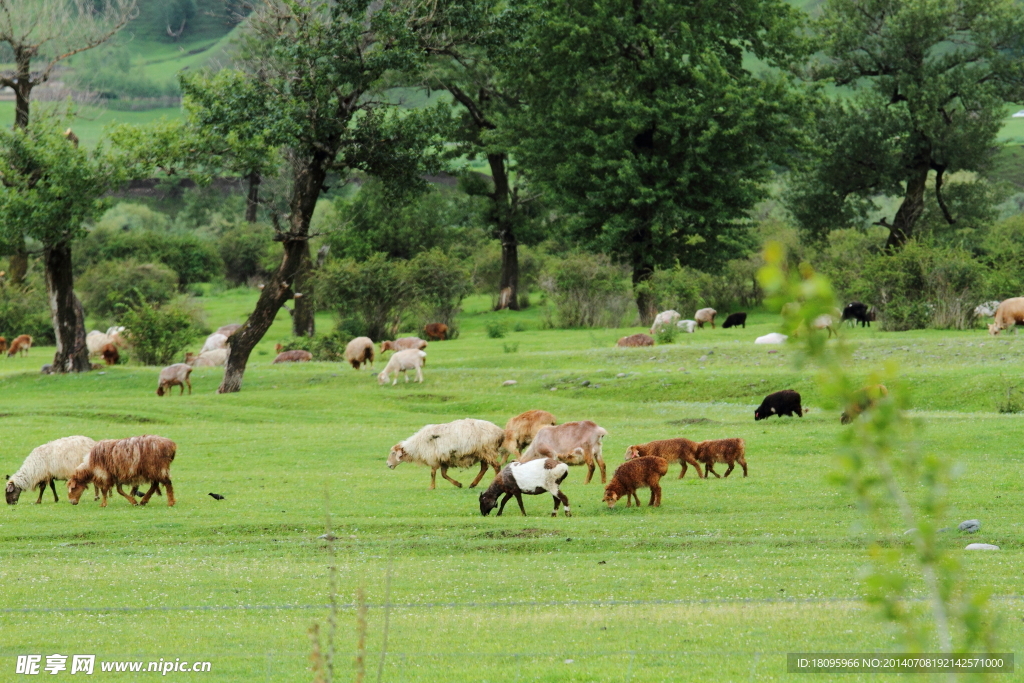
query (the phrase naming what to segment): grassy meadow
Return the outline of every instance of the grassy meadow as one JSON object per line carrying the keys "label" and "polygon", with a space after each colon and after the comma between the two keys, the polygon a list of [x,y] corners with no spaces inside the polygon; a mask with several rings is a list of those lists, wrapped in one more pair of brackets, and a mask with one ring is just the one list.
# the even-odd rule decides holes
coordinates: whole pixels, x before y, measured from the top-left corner
{"label": "grassy meadow", "polygon": [[[363,586],[369,605],[366,634],[367,681],[766,681],[786,679],[786,652],[901,652],[900,636],[863,605],[859,580],[873,539],[849,495],[827,482],[841,429],[837,409],[821,406],[810,371],[794,369],[792,349],[755,346],[752,339],[773,330],[774,316],[752,313],[747,329],[704,330],[653,349],[616,349],[616,338],[639,330],[544,330],[540,306],[520,313],[488,313],[486,298],[469,300],[458,340],[430,344],[424,383],[379,387],[370,373],[327,362],[273,367],[273,344],[289,334],[285,312],[250,360],[242,393],[217,396],[218,369],[195,370],[192,396],[156,397],[157,368],[123,366],[79,376],[40,376],[53,350],[35,347],[27,358],[0,359],[1,468],[12,474],[34,445],[80,433],[99,439],[155,432],[177,441],[174,509],[158,497],[141,509],[116,496],[104,510],[87,495],[78,507],[30,494],[0,514],[0,680],[12,680],[17,654],[95,654],[99,660],[204,660],[213,663],[210,674],[167,674],[178,681],[310,681],[308,628],[315,622],[328,632],[330,564],[337,566],[337,680],[353,680],[357,638],[355,594]],[[1002,620],[1001,649],[1024,652],[1021,566],[1024,519],[1021,442],[1024,416],[996,412],[1009,387],[1023,385],[1024,335],[991,337],[982,331],[886,333],[860,328],[843,332],[855,347],[852,371],[865,375],[889,361],[898,362],[921,424],[917,445],[960,463],[946,526],[977,517],[983,529],[969,540],[956,532],[943,536],[976,587],[988,588]],[[605,508],[600,483],[583,484],[584,469],[573,468],[564,486],[575,516],[551,519],[549,496],[525,497],[526,518],[511,503],[503,517],[480,517],[476,490],[440,483],[429,491],[429,470],[405,463],[392,472],[384,464],[390,446],[427,424],[473,416],[499,423],[531,407],[551,410],[560,421],[592,418],[608,430],[604,451],[610,476],[628,444],[673,436],[746,438],[750,477],[702,480],[669,470],[661,509]],[[753,410],[766,393],[797,388],[811,410],[805,417],[753,422]],[[210,327],[241,320],[256,300],[254,290],[233,290],[205,299]],[[484,325],[505,318],[511,331],[504,339],[488,339]],[[1000,552],[960,553],[971,541],[996,543]],[[328,510],[336,541],[322,541]],[[454,477],[468,484],[473,472],[457,471]],[[878,680],[850,674],[828,680]],[[903,543],[900,527],[885,542]],[[108,672],[113,680],[146,680]]]}

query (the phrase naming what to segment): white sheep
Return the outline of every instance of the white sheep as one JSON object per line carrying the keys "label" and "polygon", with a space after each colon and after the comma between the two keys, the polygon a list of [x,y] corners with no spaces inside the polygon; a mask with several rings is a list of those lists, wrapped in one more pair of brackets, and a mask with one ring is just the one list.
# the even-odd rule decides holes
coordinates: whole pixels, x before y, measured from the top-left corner
{"label": "white sheep", "polygon": [[677,329],[681,330],[686,333],[692,334],[697,327],[697,323],[695,320],[691,320],[681,320],[676,323]]}
{"label": "white sheep", "polygon": [[126,329],[124,326],[111,326],[106,332],[111,341],[116,347],[123,348],[127,345],[127,341],[123,335]]}
{"label": "white sheep", "polygon": [[671,327],[677,323],[682,315],[674,310],[667,310],[657,314],[650,329],[650,334],[654,335],[666,327]]}
{"label": "white sheep", "polygon": [[388,467],[394,469],[400,462],[413,462],[423,464],[431,468],[431,490],[436,487],[436,472],[440,468],[442,477],[461,489],[462,484],[446,475],[449,467],[468,468],[480,462],[480,471],[469,487],[477,485],[490,465],[498,475],[499,450],[505,437],[505,430],[487,421],[467,418],[447,423],[426,425],[412,436],[392,447],[387,460]]}
{"label": "white sheep", "polygon": [[86,337],[86,344],[90,356],[99,355],[104,346],[114,343],[113,338],[109,335],[94,329],[88,333]]}
{"label": "white sheep", "polygon": [[412,349],[395,352],[384,369],[378,376],[378,382],[382,385],[387,383],[390,373],[394,373],[393,385],[397,384],[398,372],[405,374],[405,383],[409,381],[406,371],[416,369],[416,381],[422,383],[423,379],[422,370],[427,353],[423,351]]}
{"label": "white sheep", "polygon": [[362,336],[355,338],[348,343],[344,353],[344,359],[351,364],[353,368],[358,370],[364,364],[368,364],[372,367],[374,359],[374,341],[368,337]]}
{"label": "white sheep", "polygon": [[204,352],[197,356],[190,354],[186,354],[186,363],[194,367],[216,367],[225,365],[229,354],[229,349],[223,348]]}
{"label": "white sheep", "polygon": [[214,333],[208,336],[200,352],[200,356],[204,353],[215,350],[228,348],[228,337],[223,334]]}
{"label": "white sheep", "polygon": [[757,337],[754,342],[756,344],[783,344],[788,339],[787,335],[775,332],[759,337]]}
{"label": "white sheep", "polygon": [[92,439],[84,436],[69,436],[46,443],[32,450],[16,473],[7,478],[6,493],[7,504],[13,505],[17,503],[21,492],[39,487],[39,495],[35,503],[40,504],[47,485],[52,489],[55,501],[59,501],[53,481],[58,480],[67,480],[72,476],[75,470],[84,460],[96,442]]}
{"label": "white sheep", "polygon": [[695,320],[699,328],[703,328],[704,324],[709,323],[713,329],[715,328],[714,319],[717,314],[716,310],[712,308],[703,308],[695,312]]}

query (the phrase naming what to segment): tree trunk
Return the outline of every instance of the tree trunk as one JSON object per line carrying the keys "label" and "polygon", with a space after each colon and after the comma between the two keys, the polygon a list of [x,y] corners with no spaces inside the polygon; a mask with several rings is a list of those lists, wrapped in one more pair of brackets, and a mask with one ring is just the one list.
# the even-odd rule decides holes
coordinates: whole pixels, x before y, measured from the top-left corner
{"label": "tree trunk", "polygon": [[15,96],[15,128],[26,128],[29,123],[29,106],[31,91],[34,84],[31,79],[31,62],[32,54],[26,50],[20,49],[15,52],[16,72],[16,82],[13,88]]}
{"label": "tree trunk", "polygon": [[28,266],[28,255],[22,243],[16,252],[9,257],[8,277],[12,285],[21,285],[26,277]]}
{"label": "tree trunk", "polygon": [[298,337],[306,336],[311,337],[315,335],[315,312],[312,271],[314,271],[307,239],[303,244],[303,251],[299,268],[294,281],[295,298],[292,318],[293,328],[293,336]]}
{"label": "tree trunk", "polygon": [[55,334],[57,348],[53,363],[54,372],[59,373],[87,371],[91,369],[85,337],[84,314],[81,304],[73,292],[72,259],[70,244],[62,243],[44,249],[47,290]]}
{"label": "tree trunk", "polygon": [[290,204],[289,231],[275,237],[283,242],[284,252],[281,264],[269,282],[262,291],[254,311],[233,336],[224,376],[217,393],[231,393],[240,391],[248,359],[256,344],[262,339],[273,323],[277,314],[286,301],[293,296],[292,285],[305,257],[308,261],[308,234],[310,221],[326,176],[326,169],[332,159],[321,153],[318,158],[296,169]]}
{"label": "tree trunk", "polygon": [[634,266],[632,277],[636,302],[642,326],[650,326],[657,314],[653,293],[645,286],[653,275],[654,270],[649,264]]}
{"label": "tree trunk", "polygon": [[492,201],[492,219],[494,233],[501,243],[502,257],[498,302],[495,310],[507,308],[520,311],[519,300],[519,275],[518,246],[514,229],[514,216],[515,208],[507,173],[507,154],[501,153],[488,154],[488,162],[492,172],[494,190],[490,197]]}
{"label": "tree trunk", "polygon": [[245,221],[249,223],[255,223],[257,219],[257,214],[259,206],[259,193],[261,181],[261,175],[257,172],[253,170],[246,178],[248,182],[247,202],[245,216]]}
{"label": "tree trunk", "polygon": [[926,163],[917,165],[907,179],[905,197],[894,218],[886,245],[886,250],[899,251],[912,236],[915,225],[923,212],[927,178],[930,168]]}

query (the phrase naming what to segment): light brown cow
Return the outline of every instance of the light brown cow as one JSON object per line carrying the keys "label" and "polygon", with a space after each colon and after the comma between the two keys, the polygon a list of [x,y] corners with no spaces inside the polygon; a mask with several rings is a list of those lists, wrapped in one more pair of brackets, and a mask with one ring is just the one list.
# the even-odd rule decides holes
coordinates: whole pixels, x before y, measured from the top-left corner
{"label": "light brown cow", "polygon": [[602,439],[607,435],[607,431],[592,421],[586,420],[545,427],[539,430],[527,450],[518,460],[523,463],[540,458],[555,458],[571,466],[586,465],[588,469],[584,484],[589,483],[594,473],[595,465],[600,467],[602,484],[606,483],[606,469],[602,454]]}

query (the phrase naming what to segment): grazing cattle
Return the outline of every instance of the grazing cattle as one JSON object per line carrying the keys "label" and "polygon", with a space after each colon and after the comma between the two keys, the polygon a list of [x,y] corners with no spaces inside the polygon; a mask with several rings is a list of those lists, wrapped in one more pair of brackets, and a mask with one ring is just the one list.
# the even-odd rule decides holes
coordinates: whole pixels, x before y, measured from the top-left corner
{"label": "grazing cattle", "polygon": [[631,507],[631,498],[636,500],[636,506],[640,508],[640,502],[636,492],[639,488],[650,488],[651,494],[648,506],[660,507],[662,497],[662,491],[660,485],[660,478],[668,472],[668,464],[665,459],[655,456],[649,456],[628,460],[617,468],[606,488],[603,500],[610,509],[614,507],[618,499],[625,496],[627,500],[626,507]]}
{"label": "grazing cattle", "polygon": [[653,338],[648,335],[641,333],[630,335],[619,339],[617,342],[617,347],[645,347],[654,346],[655,343]]}
{"label": "grazing cattle", "polygon": [[793,390],[782,390],[768,395],[763,400],[761,404],[755,411],[755,421],[766,419],[774,415],[780,416],[784,415],[791,416],[795,415],[802,418],[803,412],[801,405],[801,397],[799,393]]}
{"label": "grazing cattle", "polygon": [[443,341],[447,339],[448,331],[448,326],[442,323],[430,323],[424,326],[424,332],[430,341]]}
{"label": "grazing cattle", "polygon": [[745,330],[745,324],[747,316],[747,312],[737,312],[729,315],[722,326],[725,329],[731,328],[737,326],[742,326]]}
{"label": "grazing cattle", "polygon": [[564,505],[566,517],[571,517],[569,501],[566,495],[558,488],[568,475],[569,466],[552,458],[531,461],[526,463],[514,462],[505,467],[492,482],[486,491],[482,492],[479,497],[481,515],[486,516],[498,505],[497,498],[504,493],[497,515],[501,517],[505,505],[511,497],[515,497],[523,515],[527,516],[521,495],[538,495],[548,491],[554,499],[554,509],[551,516],[556,517],[560,502]]}
{"label": "grazing cattle", "polygon": [[588,469],[584,484],[590,483],[596,466],[600,468],[602,483],[606,482],[606,470],[602,455],[602,441],[608,432],[590,420],[571,422],[556,426],[545,427],[539,430],[525,453],[519,459],[522,463],[541,458],[555,458],[571,466],[586,465]]}

